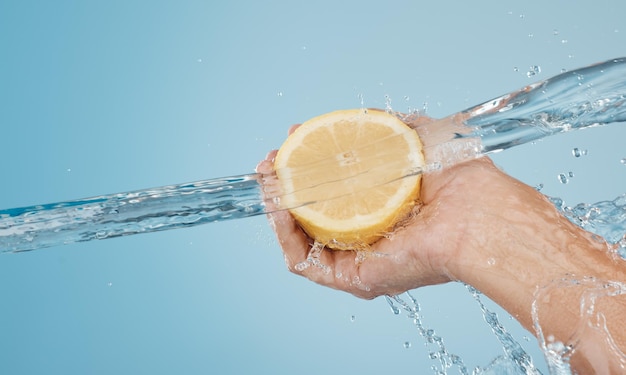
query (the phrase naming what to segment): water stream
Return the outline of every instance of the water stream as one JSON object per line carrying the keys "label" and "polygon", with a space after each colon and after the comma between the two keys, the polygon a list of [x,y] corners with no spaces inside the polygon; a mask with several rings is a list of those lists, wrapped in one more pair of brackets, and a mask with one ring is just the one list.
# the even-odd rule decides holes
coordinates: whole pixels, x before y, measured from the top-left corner
{"label": "water stream", "polygon": [[[274,186],[275,175],[262,175],[257,173],[94,197],[71,201],[0,210],[0,252],[18,252],[59,245],[192,226],[206,223],[254,216],[268,212],[270,207],[291,208],[280,204],[280,198],[293,192],[269,191],[263,187]],[[499,151],[553,134],[603,124],[626,121],[626,58],[620,58],[555,76],[416,129],[422,138],[428,141],[425,150],[427,166],[406,172],[407,176],[442,168],[492,152]],[[623,219],[612,232],[611,239],[625,233]],[[415,114],[397,114],[406,120]],[[325,200],[336,198],[325,196],[318,199]],[[305,205],[313,202],[298,202]]]}

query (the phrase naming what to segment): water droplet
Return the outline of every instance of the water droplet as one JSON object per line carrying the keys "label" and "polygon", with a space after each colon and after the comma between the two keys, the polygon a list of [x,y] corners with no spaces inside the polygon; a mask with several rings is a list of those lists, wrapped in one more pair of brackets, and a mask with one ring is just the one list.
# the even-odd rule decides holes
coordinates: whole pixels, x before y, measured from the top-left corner
{"label": "water droplet", "polygon": [[553,29],[553,35],[559,35],[559,33],[558,29]]}
{"label": "water droplet", "polygon": [[281,91],[280,90],[277,94],[277,96],[282,97],[283,96],[283,92]]}
{"label": "water droplet", "polygon": [[392,305],[391,308],[394,315],[399,315],[400,313],[400,312],[399,308],[394,305]]}
{"label": "water droplet", "polygon": [[580,149],[576,148],[575,147],[572,151],[573,156],[578,158],[579,157],[583,154],[581,152]]}
{"label": "water droplet", "polygon": [[524,19],[525,17],[525,15],[524,14],[520,14],[519,17],[520,19]]}
{"label": "water droplet", "polygon": [[403,345],[405,349],[406,348],[407,349],[411,347],[411,342],[407,341],[405,341]]}
{"label": "water droplet", "polygon": [[464,367],[464,366],[462,358],[457,355],[451,353],[450,358],[453,364],[459,366]]}
{"label": "water droplet", "polygon": [[541,67],[538,65],[532,65],[534,66],[530,66],[529,70],[526,74],[529,78],[541,73]]}
{"label": "water droplet", "polygon": [[490,257],[489,259],[488,257],[487,264],[491,266],[495,265],[496,261],[494,258]]}
{"label": "water droplet", "polygon": [[533,33],[529,33],[528,36],[529,38],[533,38],[534,36],[534,34]]}
{"label": "water droplet", "polygon": [[350,318],[350,322],[355,322],[356,318],[356,317],[355,315],[351,315]]}
{"label": "water droplet", "polygon": [[438,359],[439,357],[439,353],[437,352],[430,352],[429,354],[429,358],[432,359]]}
{"label": "water droplet", "polygon": [[71,172],[71,168],[67,168],[66,170],[67,172]]}
{"label": "water droplet", "polygon": [[515,66],[514,68],[513,66],[513,71],[516,72],[520,71],[519,70],[519,68]]}
{"label": "water droplet", "polygon": [[357,96],[359,100],[361,108],[364,108],[364,97],[362,93],[357,94]]}
{"label": "water droplet", "polygon": [[307,49],[307,47],[306,46],[302,46],[301,49],[302,51],[303,49],[303,51]]}
{"label": "water droplet", "polygon": [[305,261],[304,261],[295,265],[295,267],[294,267],[297,271],[301,272],[308,268],[309,267],[309,263]]}
{"label": "water droplet", "polygon": [[404,100],[407,101],[411,100],[410,99],[410,97],[408,96],[404,96]]}
{"label": "water droplet", "polygon": [[107,285],[108,287],[112,287],[113,283],[112,282],[108,282]]}
{"label": "water droplet", "polygon": [[199,57],[197,60],[198,63],[201,63],[202,61],[201,57],[200,59]]}
{"label": "water droplet", "polygon": [[541,191],[544,187],[544,184],[542,183],[540,183],[536,185],[535,188],[537,191]]}
{"label": "water droplet", "polygon": [[564,173],[560,173],[558,176],[558,180],[563,184],[566,184],[570,181]]}
{"label": "water droplet", "polygon": [[392,113],[393,111],[392,105],[392,101],[389,95],[387,94],[384,95],[385,101],[385,109],[388,113]]}
{"label": "water droplet", "polygon": [[562,39],[561,42],[563,44],[567,44],[568,42],[568,40],[566,39]]}
{"label": "water droplet", "polygon": [[571,178],[575,177],[574,176],[574,173],[571,171],[568,172],[568,177]]}
{"label": "water droplet", "polygon": [[626,165],[626,158],[622,158],[620,161],[621,164]]}

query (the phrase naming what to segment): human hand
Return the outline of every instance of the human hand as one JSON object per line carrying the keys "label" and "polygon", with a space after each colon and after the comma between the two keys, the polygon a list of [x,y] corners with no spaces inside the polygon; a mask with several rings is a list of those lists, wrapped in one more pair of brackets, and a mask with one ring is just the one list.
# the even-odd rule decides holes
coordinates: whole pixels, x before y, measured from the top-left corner
{"label": "human hand", "polygon": [[[368,299],[383,295],[393,295],[421,286],[443,283],[459,279],[457,269],[464,251],[484,241],[485,232],[496,226],[494,222],[503,210],[498,205],[520,187],[527,193],[536,193],[533,188],[524,187],[497,169],[487,157],[457,165],[440,172],[431,173],[423,175],[419,212],[389,238],[383,238],[372,245],[370,254],[363,260],[352,251],[323,250],[318,258],[323,267],[295,267],[306,261],[314,241],[303,232],[287,210],[271,212],[268,217],[280,243],[289,270],[322,285],[346,291],[359,297]],[[272,151],[257,167],[259,173],[271,173],[276,151]],[[417,127],[434,121],[422,116],[414,119],[410,126]],[[296,129],[297,125],[290,128],[289,135]],[[428,139],[421,139],[427,147]]]}
{"label": "human hand", "polygon": [[[306,262],[314,241],[303,232],[287,210],[273,212],[267,215],[277,236],[289,270],[320,284],[368,299],[383,295],[394,295],[414,288],[456,280],[472,285],[505,309],[531,332],[540,324],[543,334],[576,349],[571,361],[572,367],[581,373],[622,373],[626,362],[626,338],[622,329],[626,300],[612,297],[596,303],[597,314],[602,317],[603,329],[578,330],[590,319],[581,308],[581,287],[555,288],[555,283],[576,277],[602,284],[601,280],[610,280],[611,285],[626,285],[626,272],[622,261],[615,258],[605,242],[564,218],[549,200],[535,189],[512,178],[501,171],[486,156],[423,175],[419,212],[389,238],[383,238],[372,245],[370,255],[363,260],[353,251],[324,250],[319,255],[319,262],[324,266],[295,267]],[[418,131],[425,147],[439,144],[438,125],[426,117],[419,117],[410,124]],[[271,173],[275,151],[271,151],[256,169],[261,173]],[[539,313],[538,317],[532,317],[533,310]]]}

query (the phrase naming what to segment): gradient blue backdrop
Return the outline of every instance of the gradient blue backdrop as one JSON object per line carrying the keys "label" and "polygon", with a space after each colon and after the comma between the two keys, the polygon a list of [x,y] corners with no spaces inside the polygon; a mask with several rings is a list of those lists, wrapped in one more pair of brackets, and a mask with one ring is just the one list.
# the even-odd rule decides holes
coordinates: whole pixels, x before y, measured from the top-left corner
{"label": "gradient blue backdrop", "polygon": [[[425,108],[430,116],[441,117],[560,72],[626,54],[625,2],[619,1],[318,1],[49,1],[1,0],[0,5],[0,177],[0,208],[29,205],[250,172],[266,152],[281,145],[289,125],[332,110],[361,106],[384,107],[387,94],[394,109]],[[317,286],[286,272],[279,249],[263,216],[193,228],[0,256],[0,374],[295,374],[366,374],[400,372],[427,373],[433,363],[409,318],[393,315],[383,300],[365,301]],[[611,199],[625,192],[626,166],[622,165],[626,127],[615,125],[559,136],[493,156],[507,172],[531,185],[544,184],[543,192],[573,204]],[[426,324],[444,337],[449,350],[463,357],[468,366],[485,365],[502,351],[465,288],[453,284],[417,290]],[[535,340],[502,310],[498,316],[546,371]],[[574,172],[568,184],[559,183],[557,174]],[[541,74],[528,79],[526,72],[533,66],[541,66]],[[588,149],[588,156],[573,158],[572,148]]]}

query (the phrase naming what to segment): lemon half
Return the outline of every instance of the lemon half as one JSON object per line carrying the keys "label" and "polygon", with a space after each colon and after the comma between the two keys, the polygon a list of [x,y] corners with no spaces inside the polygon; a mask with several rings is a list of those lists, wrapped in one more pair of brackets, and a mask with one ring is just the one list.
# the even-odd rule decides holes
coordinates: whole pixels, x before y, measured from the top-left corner
{"label": "lemon half", "polygon": [[335,111],[308,120],[292,133],[280,148],[275,158],[274,166],[282,193],[279,205],[288,209],[307,234],[315,240],[333,249],[364,249],[391,231],[396,223],[406,217],[419,199],[421,176],[418,172],[424,165],[423,146],[416,132],[392,114],[376,110],[355,109]]}

